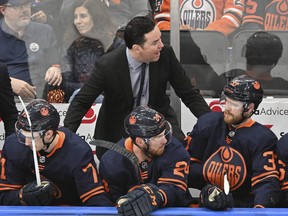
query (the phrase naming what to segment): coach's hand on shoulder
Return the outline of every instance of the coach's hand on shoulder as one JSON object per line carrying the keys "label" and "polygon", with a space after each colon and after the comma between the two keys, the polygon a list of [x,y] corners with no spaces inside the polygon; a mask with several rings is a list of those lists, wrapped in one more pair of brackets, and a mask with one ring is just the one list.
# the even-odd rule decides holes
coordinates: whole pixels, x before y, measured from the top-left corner
{"label": "coach's hand on shoulder", "polygon": [[34,206],[44,206],[49,205],[52,201],[53,200],[52,193],[52,189],[51,185],[49,181],[42,181],[40,186],[37,186],[37,184],[35,180],[34,182],[24,185],[20,190],[19,194],[20,202],[23,204],[21,205]]}
{"label": "coach's hand on shoulder", "polygon": [[200,195],[200,202],[202,207],[205,207],[214,210],[225,210],[225,209],[233,207],[233,198],[231,193],[228,193],[228,195],[225,194],[223,190],[218,187],[214,185],[209,184],[202,188]]}
{"label": "coach's hand on shoulder", "polygon": [[143,184],[131,191],[125,195],[120,197],[117,202],[117,209],[119,214],[125,216],[142,216],[162,206],[164,202],[163,197],[157,186],[153,184],[147,183],[149,184]]}

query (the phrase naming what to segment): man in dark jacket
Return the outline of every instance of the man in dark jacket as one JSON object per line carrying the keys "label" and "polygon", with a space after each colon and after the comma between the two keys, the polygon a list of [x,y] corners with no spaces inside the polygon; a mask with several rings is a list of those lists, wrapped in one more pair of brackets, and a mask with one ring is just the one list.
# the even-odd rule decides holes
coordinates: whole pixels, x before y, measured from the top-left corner
{"label": "man in dark jacket", "polygon": [[[163,114],[167,120],[171,123],[173,130],[173,135],[181,141],[185,137],[178,124],[175,112],[170,105],[170,100],[166,93],[167,84],[170,83],[177,95],[196,117],[198,117],[210,111],[209,107],[199,92],[199,90],[194,88],[181,65],[177,59],[173,50],[170,46],[164,46],[161,40],[161,32],[150,18],[138,16],[134,18],[127,24],[124,34],[125,46],[120,47],[114,51],[104,56],[96,62],[94,70],[88,80],[83,86],[70,105],[66,117],[64,121],[64,125],[75,132],[79,126],[83,117],[98,96],[104,91],[104,98],[96,125],[94,138],[116,142],[123,137],[129,136],[124,132],[123,122],[124,118],[138,105],[147,105],[153,109]],[[97,148],[97,156],[100,159],[105,150]],[[141,75],[143,78],[142,83],[141,80]]]}
{"label": "man in dark jacket", "polygon": [[14,99],[14,95],[11,87],[11,83],[7,69],[7,65],[0,63],[0,112],[0,116],[4,123],[5,133],[6,137],[11,134],[15,132],[15,122],[17,121],[18,111],[16,107]]}

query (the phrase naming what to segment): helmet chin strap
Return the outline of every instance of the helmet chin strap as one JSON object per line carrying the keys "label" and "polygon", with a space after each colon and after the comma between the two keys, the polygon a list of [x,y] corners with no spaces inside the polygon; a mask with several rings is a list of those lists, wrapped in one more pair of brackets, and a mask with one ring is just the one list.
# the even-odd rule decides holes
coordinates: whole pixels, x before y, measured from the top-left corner
{"label": "helmet chin strap", "polygon": [[50,146],[54,140],[57,134],[58,134],[56,130],[53,134],[52,140],[49,142],[45,142],[44,137],[43,135],[42,139],[43,143],[46,147],[45,151],[46,150],[49,149]]}
{"label": "helmet chin strap", "polygon": [[143,138],[145,145],[146,143],[147,149],[145,149],[141,147],[133,140],[133,143],[145,154],[148,158],[152,158],[151,154],[149,152],[149,145],[147,141],[147,139]]}
{"label": "helmet chin strap", "polygon": [[247,113],[249,110],[249,103],[246,102],[243,106],[244,110],[243,108],[242,114],[242,118],[238,121],[235,123],[232,124],[234,125],[238,125],[242,123],[243,123],[243,121],[251,117],[251,114],[249,117],[245,116],[244,117],[244,113]]}

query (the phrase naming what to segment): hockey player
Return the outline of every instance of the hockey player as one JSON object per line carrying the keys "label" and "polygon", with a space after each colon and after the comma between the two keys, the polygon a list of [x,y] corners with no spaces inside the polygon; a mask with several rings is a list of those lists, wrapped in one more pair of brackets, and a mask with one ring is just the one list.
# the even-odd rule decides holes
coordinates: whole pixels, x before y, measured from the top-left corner
{"label": "hockey player", "polygon": [[[211,30],[218,31],[222,33],[227,36],[236,30],[241,25],[244,8],[244,0],[195,0],[179,0],[180,8],[180,29],[205,30]],[[154,18],[160,30],[170,30],[170,0],[155,0],[155,7]]]}
{"label": "hockey player", "polygon": [[278,161],[279,173],[280,173],[279,177],[281,188],[281,200],[279,206],[279,207],[286,208],[288,207],[288,162],[288,148],[287,150],[288,144],[288,133],[285,134],[285,135],[280,138],[277,144],[277,151]]}
{"label": "hockey player", "polygon": [[288,30],[288,11],[287,13],[288,1],[286,0],[245,0],[245,10],[243,18],[242,29],[245,30]]}
{"label": "hockey player", "polygon": [[118,203],[118,212],[122,215],[145,215],[151,211],[161,207],[176,206],[187,206],[190,202],[190,196],[187,190],[187,178],[190,158],[187,152],[180,142],[172,136],[171,126],[169,122],[165,120],[163,115],[156,111],[145,106],[138,106],[124,119],[124,127],[130,137],[119,141],[119,145],[134,153],[139,161],[141,177],[136,176],[135,167],[122,155],[112,150],[108,150],[102,157],[100,161],[99,170],[100,175],[107,184],[107,188],[114,202]]}
{"label": "hockey player", "polygon": [[[203,206],[208,208],[220,210],[230,207],[253,207],[257,208],[270,207],[274,207],[279,200],[280,190],[278,172],[276,168],[275,155],[277,137],[272,131],[252,119],[251,117],[258,107],[262,100],[263,92],[260,83],[246,76],[240,76],[235,78],[228,84],[224,88],[223,94],[224,112],[215,112],[203,115],[197,122],[188,138],[192,138],[188,150],[191,156],[191,160],[188,183],[190,187],[201,189],[200,200]],[[226,175],[228,182],[224,183]]]}
{"label": "hockey player", "polygon": [[[44,100],[37,99],[31,101],[26,107],[27,113],[24,110],[19,114],[18,119],[15,125],[16,133],[9,136],[4,144],[1,160],[0,191],[0,205],[29,205],[37,206],[46,205],[65,205],[108,206],[113,204],[107,197],[101,180],[97,174],[96,166],[91,148],[84,140],[64,127],[58,127],[60,118],[56,108]],[[35,180],[35,172],[32,147],[32,137],[34,137],[41,179],[42,181],[39,187]],[[32,127],[28,123],[27,112],[31,119]]]}

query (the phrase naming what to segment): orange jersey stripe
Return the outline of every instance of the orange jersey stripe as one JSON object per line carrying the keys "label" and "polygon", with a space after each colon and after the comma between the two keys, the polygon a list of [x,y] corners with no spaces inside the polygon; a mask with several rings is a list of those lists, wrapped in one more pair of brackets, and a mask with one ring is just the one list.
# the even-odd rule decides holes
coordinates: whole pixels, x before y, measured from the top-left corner
{"label": "orange jersey stripe", "polygon": [[157,183],[159,184],[163,183],[161,184],[173,184],[179,187],[183,190],[186,191],[187,189],[187,184],[184,182],[179,180],[167,178],[159,178]]}
{"label": "orange jersey stripe", "polygon": [[97,191],[92,194],[91,194],[85,198],[83,199],[82,200],[83,203],[92,197],[99,194],[103,193],[105,191],[100,190],[102,191]]}
{"label": "orange jersey stripe", "polygon": [[288,189],[288,186],[283,186],[285,187],[281,187],[282,192],[283,191]]}
{"label": "orange jersey stripe", "polygon": [[196,158],[190,158],[190,161],[195,162],[201,164],[202,163],[201,160],[200,160]]}
{"label": "orange jersey stripe", "polygon": [[279,179],[278,175],[270,175],[268,176],[267,176],[261,179],[257,180],[253,182],[252,181],[252,185],[251,183],[252,187],[255,186],[255,185],[263,180],[267,179],[268,178],[274,178]]}
{"label": "orange jersey stripe", "polygon": [[98,187],[97,187],[92,190],[91,190],[80,196],[80,199],[84,199],[85,197],[90,195],[92,193],[99,191],[104,192],[104,186],[100,186]]}
{"label": "orange jersey stripe", "polygon": [[0,191],[9,190],[15,190],[20,189],[24,186],[22,185],[18,185],[4,184],[0,184]]}
{"label": "orange jersey stripe", "polygon": [[253,177],[253,178],[250,180],[255,181],[258,179],[260,179],[269,175],[276,174],[278,177],[279,173],[279,172],[275,170],[275,171],[266,172]]}
{"label": "orange jersey stripe", "polygon": [[168,200],[167,197],[166,193],[162,190],[161,189],[159,190],[162,195],[163,195],[163,200],[164,198],[163,203],[162,207],[166,205]]}

